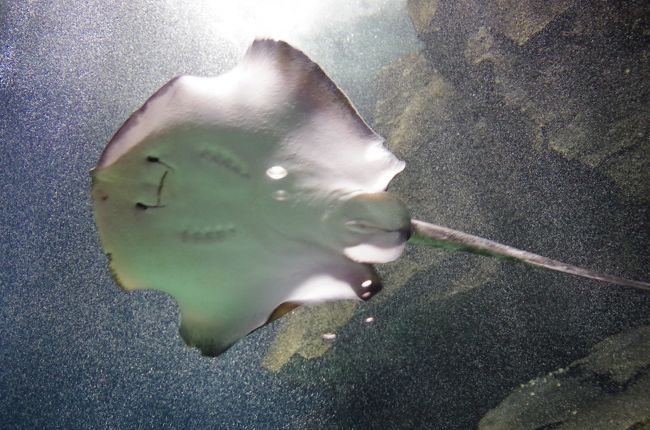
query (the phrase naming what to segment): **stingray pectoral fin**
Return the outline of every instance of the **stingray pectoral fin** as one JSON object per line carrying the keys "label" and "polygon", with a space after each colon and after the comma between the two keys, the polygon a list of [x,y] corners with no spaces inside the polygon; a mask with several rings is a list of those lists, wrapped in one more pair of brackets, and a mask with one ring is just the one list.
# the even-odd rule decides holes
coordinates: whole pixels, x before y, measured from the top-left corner
{"label": "stingray pectoral fin", "polygon": [[201,351],[202,355],[213,357],[217,356],[221,354],[231,347],[234,342],[226,342],[214,334],[219,330],[217,325],[210,324],[206,322],[206,324],[200,324],[182,319],[179,334],[188,346],[197,348]]}
{"label": "stingray pectoral fin", "polygon": [[275,309],[268,319],[267,324],[278,319],[295,309],[301,305],[300,303],[290,302],[285,302],[276,307]]}
{"label": "stingray pectoral fin", "polygon": [[202,355],[213,357],[220,355],[233,346],[237,341],[268,322],[265,318],[258,315],[252,309],[244,307],[230,306],[226,309],[214,310],[206,313],[206,308],[202,305],[192,305],[178,300],[181,317],[179,333],[184,342],[189,346],[199,349]]}
{"label": "stingray pectoral fin", "polygon": [[639,281],[631,280],[597,272],[571,265],[489,240],[445,227],[417,220],[411,220],[412,234],[409,242],[414,244],[467,252],[509,260],[521,262],[546,269],[618,285],[637,288],[650,291],[650,283]]}

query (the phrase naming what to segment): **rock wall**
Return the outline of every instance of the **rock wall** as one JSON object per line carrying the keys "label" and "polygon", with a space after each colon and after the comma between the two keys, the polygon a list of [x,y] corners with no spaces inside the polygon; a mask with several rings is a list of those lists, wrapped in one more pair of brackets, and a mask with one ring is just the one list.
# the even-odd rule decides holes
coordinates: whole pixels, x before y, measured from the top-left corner
{"label": "rock wall", "polygon": [[591,354],[545,376],[534,379],[514,390],[505,400],[483,417],[479,425],[479,430],[530,430],[539,429],[608,430],[641,430],[650,428],[650,327],[646,326],[608,338],[596,345]]}
{"label": "rock wall", "polygon": [[501,0],[490,2],[475,0],[444,1],[432,0],[409,0],[409,12],[419,37],[425,44],[426,52],[442,75],[474,101],[489,106],[506,107],[529,123],[532,146],[556,151],[569,159],[575,159],[605,174],[614,180],[628,196],[650,203],[650,3],[642,1],[555,0],[542,2],[531,0]]}

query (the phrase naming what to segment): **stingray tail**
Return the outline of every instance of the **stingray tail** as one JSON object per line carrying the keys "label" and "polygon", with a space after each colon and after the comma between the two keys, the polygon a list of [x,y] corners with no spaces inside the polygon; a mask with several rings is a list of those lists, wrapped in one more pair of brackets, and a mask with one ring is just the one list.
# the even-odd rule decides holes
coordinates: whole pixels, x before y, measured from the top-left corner
{"label": "stingray tail", "polygon": [[626,279],[585,269],[505,245],[486,239],[441,226],[417,220],[411,220],[412,233],[410,243],[453,250],[469,252],[476,254],[525,263],[542,268],[623,286],[636,288],[650,291],[650,283]]}

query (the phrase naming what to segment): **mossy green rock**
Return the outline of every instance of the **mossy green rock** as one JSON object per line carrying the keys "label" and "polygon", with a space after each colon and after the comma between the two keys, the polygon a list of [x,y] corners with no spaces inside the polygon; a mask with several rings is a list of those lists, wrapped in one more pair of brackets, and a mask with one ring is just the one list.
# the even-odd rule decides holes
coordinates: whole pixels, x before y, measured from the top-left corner
{"label": "mossy green rock", "polygon": [[646,203],[650,202],[650,77],[650,2],[555,0],[546,2],[501,0],[487,3],[465,0],[461,2],[446,2],[413,0],[408,3],[413,25],[440,73],[468,95],[499,110],[505,105],[515,114],[528,121],[532,138],[529,143],[539,149],[556,151],[571,160],[577,160],[614,180],[626,196]]}
{"label": "mossy green rock", "polygon": [[572,363],[566,368],[557,370],[546,376],[532,380],[513,391],[506,399],[484,416],[479,425],[479,430],[530,430],[548,428],[567,430],[636,430],[650,428],[650,327],[644,326],[608,338],[596,345],[590,355]]}

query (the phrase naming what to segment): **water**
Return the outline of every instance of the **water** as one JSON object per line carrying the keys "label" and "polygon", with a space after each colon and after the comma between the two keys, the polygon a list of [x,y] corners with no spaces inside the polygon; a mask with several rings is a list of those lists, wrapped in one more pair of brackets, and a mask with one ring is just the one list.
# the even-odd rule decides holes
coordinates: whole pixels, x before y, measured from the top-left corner
{"label": "water", "polygon": [[[411,247],[400,261],[378,267],[386,288],[364,306],[341,304],[301,310],[251,334],[218,359],[203,358],[178,338],[178,311],[172,299],[158,292],[124,293],[113,282],[99,244],[92,216],[89,173],[113,132],[156,89],[177,74],[215,75],[233,66],[256,35],[280,37],[303,49],[345,90],[365,118],[388,139],[388,144],[408,165],[391,185],[418,218],[460,229],[575,264],[638,279],[648,280],[647,121],[647,30],[648,6],[631,2],[615,8],[603,3],[600,10],[560,1],[523,32],[506,25],[517,20],[498,7],[488,12],[470,1],[439,7],[431,23],[418,2],[411,2],[412,26],[404,2],[277,2],[196,3],[188,8],[181,2],[7,2],[0,12],[0,185],[0,256],[0,423],[7,428],[406,428],[469,429],[518,387],[587,355],[604,338],[648,323],[649,295],[468,255]],[[579,25],[591,14],[604,17],[591,31]],[[333,343],[322,340],[325,333],[336,334]]]}

